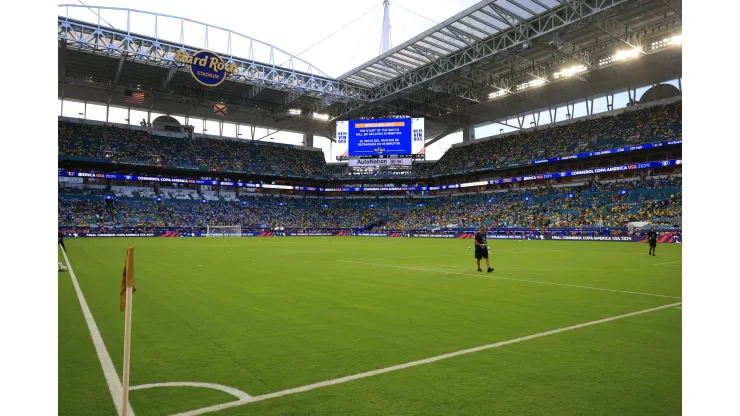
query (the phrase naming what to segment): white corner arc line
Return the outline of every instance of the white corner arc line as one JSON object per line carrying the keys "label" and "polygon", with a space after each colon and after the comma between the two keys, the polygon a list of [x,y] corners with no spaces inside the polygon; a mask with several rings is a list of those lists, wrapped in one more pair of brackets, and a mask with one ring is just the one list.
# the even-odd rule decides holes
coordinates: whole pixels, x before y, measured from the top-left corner
{"label": "white corner arc line", "polygon": [[171,416],[195,416],[236,407],[250,403],[294,394],[365,378],[451,358],[472,353],[504,346],[568,331],[626,318],[647,313],[678,306],[683,303],[679,302],[643,310],[593,321],[561,328],[513,339],[457,351],[406,363],[325,381],[253,397],[248,400],[241,400],[202,408],[177,414]]}
{"label": "white corner arc line", "polygon": [[232,395],[241,400],[248,400],[252,398],[250,395],[238,389],[228,386],[213,383],[191,382],[165,382],[161,383],[155,383],[139,385],[130,387],[130,390],[138,390],[165,387],[197,387],[218,390]]}
{"label": "white corner arc line", "polygon": [[[74,287],[97,354],[111,395],[118,414],[120,416],[122,412],[122,385],[112,361],[111,357],[106,348],[104,342],[79,285],[70,262],[64,250],[61,250],[68,268],[68,271]],[[134,416],[134,412],[129,402],[128,410],[129,416]]]}
{"label": "white corner arc line", "polygon": [[682,261],[671,261],[673,262],[656,263],[652,265],[666,265],[671,264],[682,263]]}
{"label": "white corner arc line", "polygon": [[622,290],[618,289],[604,288],[588,286],[551,282],[523,279],[513,278],[488,274],[475,274],[456,272],[439,269],[433,269],[419,268],[396,265],[392,265],[376,263],[370,263],[347,260],[337,260],[335,261],[376,266],[381,267],[387,267],[426,272],[451,274],[479,278],[504,280],[529,283],[568,287],[584,289],[613,292],[659,297],[674,299],[681,299],[681,297],[659,294]]}

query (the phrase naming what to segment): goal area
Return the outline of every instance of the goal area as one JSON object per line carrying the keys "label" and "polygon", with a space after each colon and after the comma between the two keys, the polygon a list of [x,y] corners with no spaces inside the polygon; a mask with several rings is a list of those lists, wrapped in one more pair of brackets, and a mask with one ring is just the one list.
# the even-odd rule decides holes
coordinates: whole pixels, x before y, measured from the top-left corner
{"label": "goal area", "polygon": [[241,226],[238,225],[234,226],[212,226],[208,225],[206,237],[241,237]]}

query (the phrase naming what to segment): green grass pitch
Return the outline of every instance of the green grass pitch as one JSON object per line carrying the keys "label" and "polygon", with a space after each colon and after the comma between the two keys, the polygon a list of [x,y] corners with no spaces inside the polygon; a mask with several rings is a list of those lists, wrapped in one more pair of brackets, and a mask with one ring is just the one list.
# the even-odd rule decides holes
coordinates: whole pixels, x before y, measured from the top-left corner
{"label": "green grass pitch", "polygon": [[[647,255],[648,245],[636,243],[525,241],[490,241],[494,273],[476,273],[471,240],[328,237],[288,237],[284,238],[212,238],[66,239],[69,260],[120,377],[122,364],[124,314],[119,311],[119,290],[126,247],[134,244],[137,288],[133,303],[131,386],[169,382],[200,382],[226,385],[256,396],[670,304],[681,302],[681,245],[659,244],[656,258]],[[681,411],[681,309],[671,307],[326,387],[247,404],[208,414],[221,416],[252,415],[619,415],[679,415]],[[117,414],[68,272],[59,273],[59,415],[112,415]],[[137,416],[169,415],[236,400],[222,391],[192,387],[164,387],[131,391],[130,401]]]}

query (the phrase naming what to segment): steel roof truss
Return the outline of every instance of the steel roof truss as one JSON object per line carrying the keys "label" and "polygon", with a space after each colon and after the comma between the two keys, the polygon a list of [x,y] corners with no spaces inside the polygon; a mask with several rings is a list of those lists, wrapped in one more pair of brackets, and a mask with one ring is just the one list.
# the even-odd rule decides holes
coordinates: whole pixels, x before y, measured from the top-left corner
{"label": "steel roof truss", "polygon": [[[121,33],[113,29],[95,26],[73,21],[64,21],[61,16],[58,21],[58,38],[68,41],[69,45],[81,50],[99,54],[104,53],[119,57],[129,51],[127,59],[138,60],[144,59],[147,64],[168,67],[173,62],[177,51],[183,49],[192,54],[198,51],[183,45],[159,41]],[[312,75],[295,71],[291,69],[278,67],[238,58],[234,58],[233,62],[237,64],[239,70],[237,75],[229,75],[226,80],[248,84],[267,83],[272,88],[281,89],[297,87],[323,94],[335,96],[340,99],[351,99],[365,100],[370,90],[359,86],[327,78],[319,78]],[[247,68],[255,70],[246,73]]]}
{"label": "steel roof truss", "polygon": [[[462,25],[466,27],[471,29],[472,31],[481,33],[483,35],[482,39],[481,37],[474,34],[469,31],[463,31],[472,37],[479,41],[486,37],[491,36],[491,34],[461,19],[461,20],[460,20],[454,23],[457,24]],[[458,30],[462,30],[463,29],[457,28]]]}
{"label": "steel roof truss", "polygon": [[[498,33],[483,41],[448,56],[443,57],[432,63],[412,70],[379,86],[371,91],[367,97],[369,102],[375,103],[379,101],[391,99],[402,93],[414,90],[429,82],[459,69],[490,58],[499,53],[521,44],[526,41],[549,33],[623,3],[628,0],[580,0],[572,10],[562,7],[534,17],[526,23],[527,28],[525,33],[521,26],[518,30],[511,29]],[[365,104],[350,108],[343,108],[334,117],[347,117]],[[525,22],[518,22],[523,27]]]}
{"label": "steel roof truss", "polygon": [[[424,40],[423,42],[427,44],[431,44],[435,47],[443,50],[449,53],[453,53],[459,49],[460,45],[456,45],[445,39],[439,37],[436,35],[444,35],[443,33],[439,32],[434,34],[429,35],[428,37],[433,39],[444,44],[444,45],[448,45],[456,49],[450,49],[444,46],[437,44],[432,44],[431,42]],[[450,37],[449,35],[445,35],[446,36]]]}

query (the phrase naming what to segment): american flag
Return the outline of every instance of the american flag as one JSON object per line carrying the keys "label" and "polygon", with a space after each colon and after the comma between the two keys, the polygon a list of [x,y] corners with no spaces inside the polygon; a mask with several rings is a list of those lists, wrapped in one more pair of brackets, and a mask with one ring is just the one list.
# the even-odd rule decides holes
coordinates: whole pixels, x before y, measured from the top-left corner
{"label": "american flag", "polygon": [[124,95],[124,99],[127,103],[138,104],[144,104],[146,96],[144,92],[130,90],[126,89]]}

